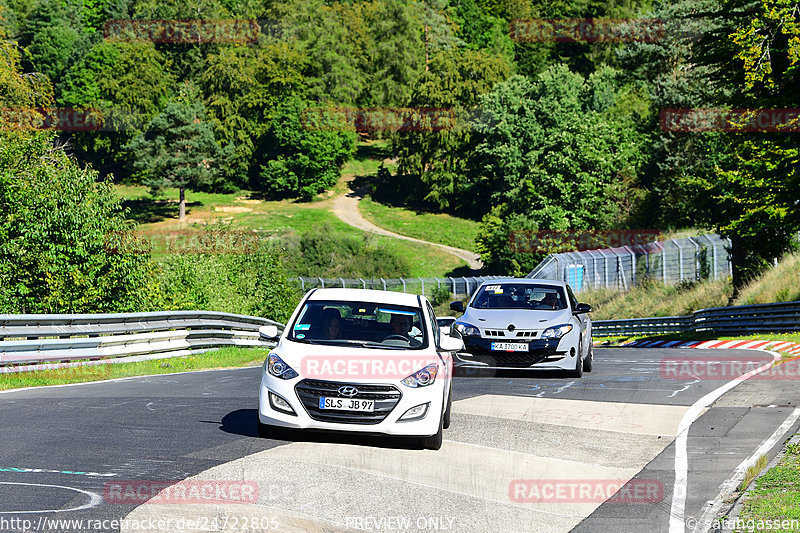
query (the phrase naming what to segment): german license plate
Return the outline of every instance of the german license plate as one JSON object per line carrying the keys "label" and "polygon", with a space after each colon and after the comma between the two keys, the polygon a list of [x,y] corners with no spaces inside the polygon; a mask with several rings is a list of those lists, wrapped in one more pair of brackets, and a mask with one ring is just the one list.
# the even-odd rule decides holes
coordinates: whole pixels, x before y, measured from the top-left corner
{"label": "german license plate", "polygon": [[319,397],[319,409],[341,410],[367,412],[374,412],[374,400],[368,400],[347,398],[329,397]]}
{"label": "german license plate", "polygon": [[529,352],[528,343],[514,343],[492,342],[491,345],[491,350],[497,351]]}

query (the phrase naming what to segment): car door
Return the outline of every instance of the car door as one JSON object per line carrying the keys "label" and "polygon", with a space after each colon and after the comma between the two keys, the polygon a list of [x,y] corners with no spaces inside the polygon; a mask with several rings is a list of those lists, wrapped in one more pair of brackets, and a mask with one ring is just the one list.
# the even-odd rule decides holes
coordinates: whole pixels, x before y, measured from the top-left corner
{"label": "car door", "polygon": [[[580,331],[581,345],[580,350],[583,357],[588,356],[588,348],[591,342],[590,333],[590,319],[587,312],[580,314],[573,314],[579,323]],[[572,311],[574,312],[577,307],[578,302],[574,295],[570,286],[566,284],[566,288]]]}
{"label": "car door", "polygon": [[[453,354],[447,351],[442,350],[440,345],[441,335],[441,331],[439,328],[436,315],[430,303],[426,300],[426,309],[431,326],[434,341],[438,355],[444,367],[445,376],[452,377],[453,365]],[[445,387],[445,398],[449,392],[450,380],[448,379],[448,386]]]}

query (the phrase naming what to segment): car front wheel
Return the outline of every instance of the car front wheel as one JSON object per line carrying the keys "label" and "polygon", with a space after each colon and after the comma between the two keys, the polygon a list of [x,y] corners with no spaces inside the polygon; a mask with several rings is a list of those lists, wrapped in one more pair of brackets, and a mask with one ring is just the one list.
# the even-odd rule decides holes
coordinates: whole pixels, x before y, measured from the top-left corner
{"label": "car front wheel", "polygon": [[443,440],[443,415],[440,419],[439,428],[437,433],[431,436],[422,438],[422,447],[425,449],[438,450],[441,448]]}
{"label": "car front wheel", "polygon": [[584,365],[581,357],[579,352],[576,356],[576,368],[569,372],[569,376],[575,378],[581,378],[583,373]]}

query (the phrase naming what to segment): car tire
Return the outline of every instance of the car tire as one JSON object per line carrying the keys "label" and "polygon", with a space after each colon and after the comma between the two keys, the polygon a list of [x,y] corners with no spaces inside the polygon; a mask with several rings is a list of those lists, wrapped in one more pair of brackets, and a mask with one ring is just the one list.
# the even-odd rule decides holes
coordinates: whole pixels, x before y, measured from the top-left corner
{"label": "car tire", "polygon": [[445,429],[449,429],[451,422],[452,394],[452,384],[448,394],[447,404],[443,419],[442,427]]}
{"label": "car tire", "polygon": [[581,378],[583,374],[584,364],[581,357],[579,352],[576,356],[576,368],[569,372],[569,377],[576,378]]}
{"label": "car tire", "polygon": [[583,363],[583,368],[584,372],[591,372],[593,368],[593,347],[590,345],[588,353],[586,358]]}
{"label": "car tire", "polygon": [[438,450],[441,448],[443,440],[443,415],[440,419],[439,428],[437,433],[433,435],[428,437],[423,437],[421,440],[423,449]]}

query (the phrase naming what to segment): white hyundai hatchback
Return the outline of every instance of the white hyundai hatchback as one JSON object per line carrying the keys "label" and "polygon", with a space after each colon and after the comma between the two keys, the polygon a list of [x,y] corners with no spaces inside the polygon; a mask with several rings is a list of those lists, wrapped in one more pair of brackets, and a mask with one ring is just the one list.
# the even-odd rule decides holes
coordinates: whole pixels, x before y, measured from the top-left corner
{"label": "white hyundai hatchback", "polygon": [[277,346],[270,352],[263,366],[259,397],[259,435],[270,436],[270,426],[420,437],[423,448],[440,449],[442,442],[442,430],[450,425],[451,387],[453,354],[464,348],[462,339],[442,334],[430,303],[422,296],[384,291],[334,288],[312,290],[301,300],[280,337],[275,326],[262,326],[261,337],[278,339]]}

